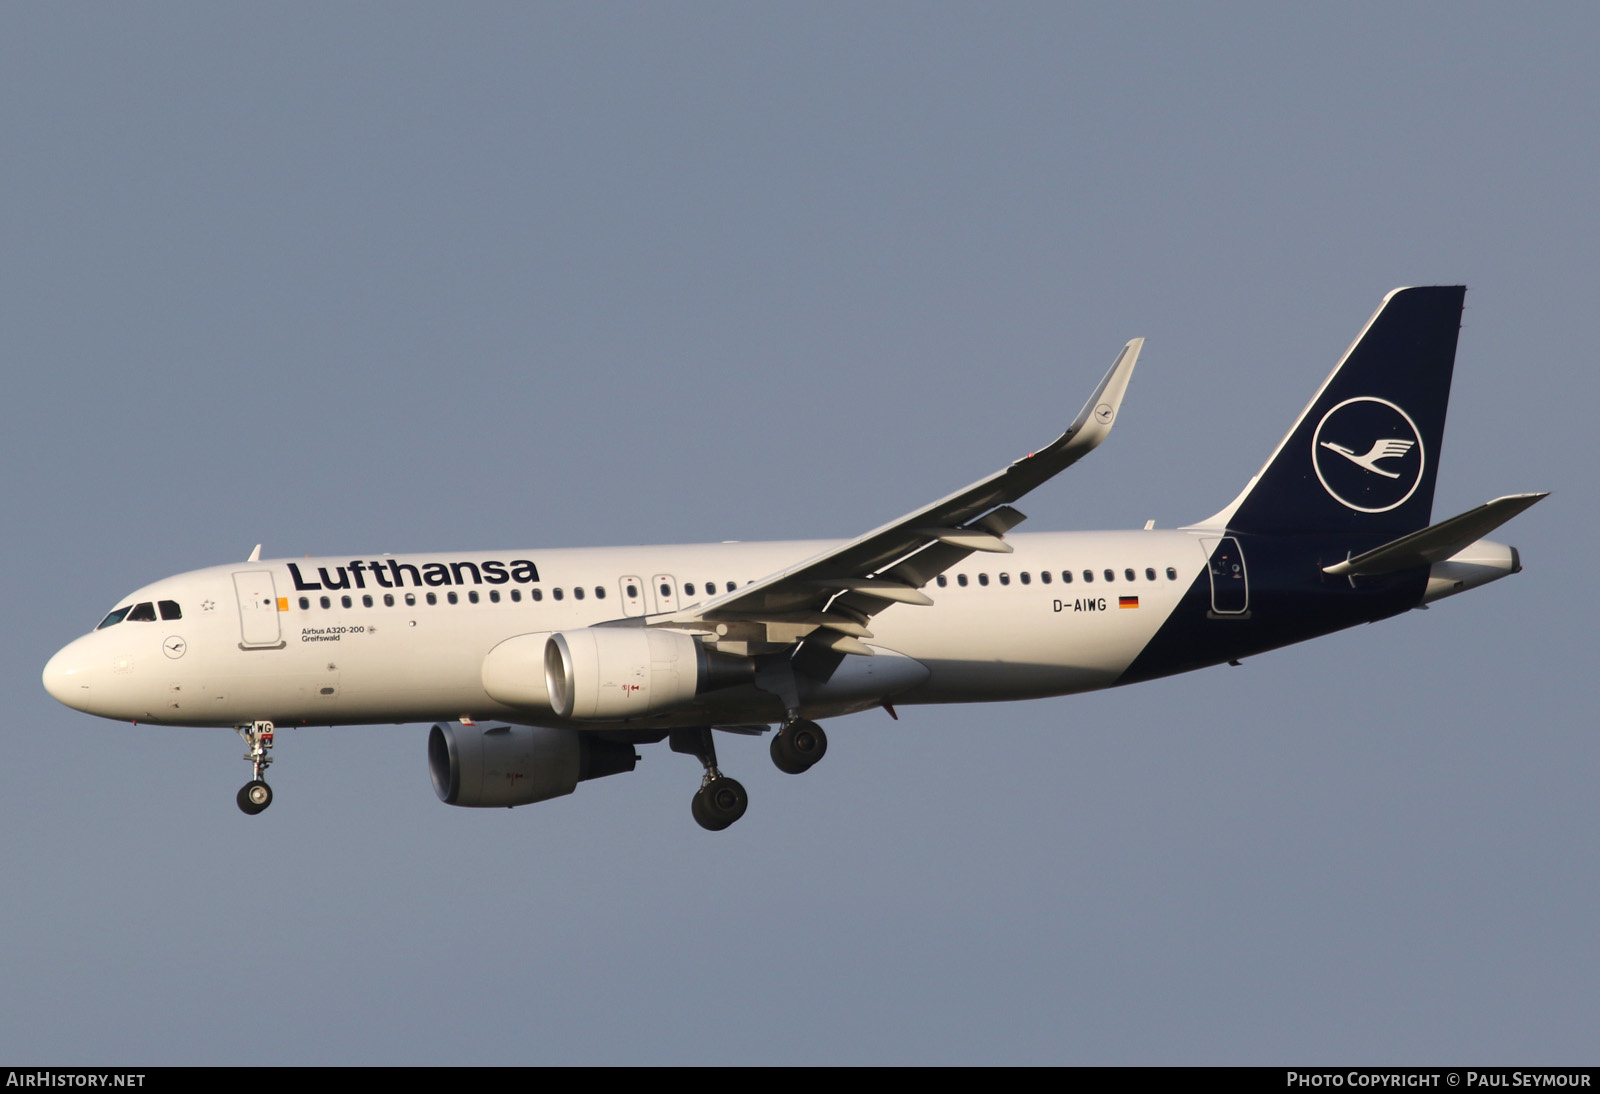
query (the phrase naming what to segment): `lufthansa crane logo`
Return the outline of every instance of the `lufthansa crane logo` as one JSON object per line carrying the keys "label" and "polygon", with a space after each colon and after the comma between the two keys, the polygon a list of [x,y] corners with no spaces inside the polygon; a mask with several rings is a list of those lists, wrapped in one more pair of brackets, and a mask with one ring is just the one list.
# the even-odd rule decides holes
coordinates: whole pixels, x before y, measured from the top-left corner
{"label": "lufthansa crane logo", "polygon": [[1427,460],[1419,429],[1409,415],[1395,404],[1377,397],[1356,397],[1337,404],[1325,414],[1312,437],[1312,462],[1318,478],[1329,494],[1344,506],[1358,512],[1383,513],[1398,507],[1410,498],[1421,481]]}

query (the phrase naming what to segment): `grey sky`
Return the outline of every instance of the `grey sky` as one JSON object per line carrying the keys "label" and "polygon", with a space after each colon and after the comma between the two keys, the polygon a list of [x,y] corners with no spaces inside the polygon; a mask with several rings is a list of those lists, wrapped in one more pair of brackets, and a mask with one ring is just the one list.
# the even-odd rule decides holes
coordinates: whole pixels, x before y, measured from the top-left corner
{"label": "grey sky", "polygon": [[[1046,1062],[1592,1062],[1600,1013],[1591,560],[1595,499],[1598,16],[1583,5],[1063,6],[1052,5],[232,6],[157,4],[0,7],[0,336],[9,384],[0,411],[12,625],[0,633],[13,712],[0,804],[0,1060],[31,1063]],[[654,746],[636,772],[515,812],[450,810],[426,778],[422,725],[282,733],[270,812],[250,820],[231,801],[249,771],[231,732],[130,727],[66,711],[40,688],[43,661],[141,583],[189,568],[266,555],[853,535],[983,475],[1059,432],[1128,337],[1149,339],[1113,439],[1023,505],[1032,530],[1183,524],[1220,509],[1261,461],[1389,288],[1443,282],[1470,285],[1435,515],[1526,489],[1556,493],[1507,529],[1527,572],[1424,613],[1203,673],[1076,699],[856,716],[834,724],[828,760],[800,779],[778,774],[759,741],[727,740],[721,759],[753,797],[745,820],[715,836],[689,818],[697,764]]]}

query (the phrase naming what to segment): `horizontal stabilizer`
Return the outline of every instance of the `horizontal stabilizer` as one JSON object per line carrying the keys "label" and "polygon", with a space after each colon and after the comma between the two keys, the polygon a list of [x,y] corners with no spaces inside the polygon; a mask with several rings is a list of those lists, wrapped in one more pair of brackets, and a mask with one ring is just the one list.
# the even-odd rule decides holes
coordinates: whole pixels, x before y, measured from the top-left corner
{"label": "horizontal stabilizer", "polygon": [[1444,561],[1547,496],[1546,492],[1501,497],[1461,514],[1390,542],[1353,558],[1323,568],[1323,572],[1335,576],[1361,575],[1375,576]]}

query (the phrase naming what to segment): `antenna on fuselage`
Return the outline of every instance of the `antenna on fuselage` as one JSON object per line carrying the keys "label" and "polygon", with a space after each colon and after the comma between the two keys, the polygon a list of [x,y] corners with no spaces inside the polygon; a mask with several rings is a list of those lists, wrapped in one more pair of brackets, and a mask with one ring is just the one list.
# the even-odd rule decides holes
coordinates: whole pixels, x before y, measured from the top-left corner
{"label": "antenna on fuselage", "polygon": [[260,559],[260,555],[262,546],[259,542],[246,560],[248,562],[258,562]]}

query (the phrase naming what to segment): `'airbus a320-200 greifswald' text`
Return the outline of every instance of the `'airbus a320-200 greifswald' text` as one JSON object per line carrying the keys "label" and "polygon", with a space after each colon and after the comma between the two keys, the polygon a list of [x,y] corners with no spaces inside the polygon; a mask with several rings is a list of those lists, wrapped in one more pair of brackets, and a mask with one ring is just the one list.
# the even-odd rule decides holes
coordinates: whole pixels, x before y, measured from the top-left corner
{"label": "'airbus a320-200 greifswald' text", "polygon": [[1113,428],[1143,340],[1129,342],[1069,428],[1056,441],[978,482],[847,542],[813,541],[304,559],[223,565],[160,580],[124,597],[96,628],[49,659],[43,684],[64,705],[102,717],[158,725],[233,727],[246,742],[254,776],[236,796],[245,813],[260,813],[273,799],[265,777],[277,726],[429,722],[428,763],[438,797],[459,806],[517,806],[569,794],[581,781],[633,770],[638,746],[665,740],[705,768],[691,811],[702,827],[719,831],[746,812],[746,790],[719,769],[713,730],[772,735],[770,757],[782,772],[801,774],[824,757],[828,740],[817,720],[870,708],[1039,698],[1123,685],[1217,664],[1407,611],[1520,571],[1516,550],[1481,538],[1546,495],[1509,495],[1433,524],[1432,503],[1464,295],[1461,286],[1391,291],[1256,476],[1214,517],[1172,530],[1013,534],[1025,517],[1012,504],[1098,446]]}

